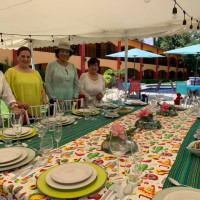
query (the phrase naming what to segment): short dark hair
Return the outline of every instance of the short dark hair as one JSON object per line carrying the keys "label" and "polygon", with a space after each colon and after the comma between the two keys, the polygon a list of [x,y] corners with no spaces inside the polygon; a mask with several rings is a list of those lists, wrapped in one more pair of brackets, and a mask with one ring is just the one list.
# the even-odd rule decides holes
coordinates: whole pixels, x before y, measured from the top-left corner
{"label": "short dark hair", "polygon": [[[55,53],[56,58],[59,58],[59,51],[62,49],[57,49],[56,48]],[[72,51],[69,50],[69,57],[71,57],[73,55]]]}
{"label": "short dark hair", "polygon": [[19,56],[22,51],[28,51],[30,54],[31,56],[31,50],[27,47],[24,46],[20,47],[17,51],[17,56]]}
{"label": "short dark hair", "polygon": [[88,67],[91,65],[93,65],[97,63],[98,67],[100,66],[100,60],[99,60],[95,57],[93,57],[89,59],[88,62]]}

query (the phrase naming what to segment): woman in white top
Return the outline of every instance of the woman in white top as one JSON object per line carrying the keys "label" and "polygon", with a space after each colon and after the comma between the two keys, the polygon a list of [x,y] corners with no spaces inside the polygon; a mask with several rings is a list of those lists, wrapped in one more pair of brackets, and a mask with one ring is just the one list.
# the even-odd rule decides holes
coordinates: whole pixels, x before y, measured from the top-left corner
{"label": "woman in white top", "polygon": [[[4,76],[2,72],[0,72],[0,100],[2,99],[6,104],[6,105],[14,111],[22,110],[18,108],[18,103],[17,105],[16,100],[12,92],[10,87],[6,81]],[[1,112],[1,106],[0,108],[0,114]],[[1,105],[1,100],[0,103]]]}
{"label": "woman in white top", "polygon": [[102,75],[98,74],[97,72],[99,68],[100,62],[97,58],[90,58],[90,60],[88,62],[88,72],[81,75],[79,82],[80,89],[80,93],[85,95],[87,102],[91,102],[94,101],[94,103],[97,103],[101,101],[105,93],[105,81]]}

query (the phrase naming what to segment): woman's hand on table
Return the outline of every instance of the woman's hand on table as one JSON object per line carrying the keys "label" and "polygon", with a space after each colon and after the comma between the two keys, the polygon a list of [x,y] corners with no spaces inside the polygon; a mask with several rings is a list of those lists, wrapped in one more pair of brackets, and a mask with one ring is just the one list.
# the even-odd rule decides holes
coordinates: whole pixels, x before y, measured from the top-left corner
{"label": "woman's hand on table", "polygon": [[21,108],[26,110],[30,107],[29,106],[27,103],[23,102],[21,102],[17,100],[17,103],[20,109]]}
{"label": "woman's hand on table", "polygon": [[60,103],[65,102],[61,99],[56,99],[56,101],[58,101]]}
{"label": "woman's hand on table", "polygon": [[96,99],[100,101],[103,97],[104,95],[101,93],[100,93],[96,95]]}

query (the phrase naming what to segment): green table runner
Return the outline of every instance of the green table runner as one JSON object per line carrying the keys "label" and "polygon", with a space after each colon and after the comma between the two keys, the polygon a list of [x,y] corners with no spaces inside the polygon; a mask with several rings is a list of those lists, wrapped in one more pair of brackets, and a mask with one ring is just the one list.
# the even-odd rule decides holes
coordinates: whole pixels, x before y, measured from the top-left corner
{"label": "green table runner", "polygon": [[[168,176],[173,178],[182,184],[190,186],[195,188],[199,188],[200,190],[200,157],[197,156],[189,152],[186,148],[191,142],[197,140],[193,137],[200,124],[200,119],[197,119],[190,129],[185,138],[182,144],[178,154]],[[167,178],[163,186],[163,190],[165,188],[173,187],[174,186]]]}
{"label": "green table runner", "polygon": [[[69,142],[81,137],[108,124],[124,116],[125,115],[120,114],[119,117],[115,118],[108,118],[101,114],[94,116],[97,120],[85,120],[84,117],[82,119],[78,120],[75,120],[79,123],[65,126],[63,126],[63,131],[62,138],[59,144],[61,146]],[[40,138],[36,136],[30,139],[31,138],[21,141],[24,142],[28,144],[30,148],[39,149]],[[136,106],[134,108],[132,112],[133,112],[140,109],[144,107],[145,106]],[[52,135],[53,137],[53,131],[49,131],[49,132],[45,134]],[[56,143],[54,139],[54,148],[56,148]]]}

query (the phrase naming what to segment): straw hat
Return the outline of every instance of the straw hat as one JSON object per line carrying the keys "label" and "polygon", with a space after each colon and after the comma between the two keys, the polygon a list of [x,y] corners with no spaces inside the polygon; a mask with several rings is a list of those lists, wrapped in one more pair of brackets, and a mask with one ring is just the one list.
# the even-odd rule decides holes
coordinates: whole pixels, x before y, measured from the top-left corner
{"label": "straw hat", "polygon": [[61,49],[69,50],[69,51],[73,52],[73,51],[70,47],[69,43],[65,42],[61,42],[63,41],[59,42],[58,47],[56,50]]}

